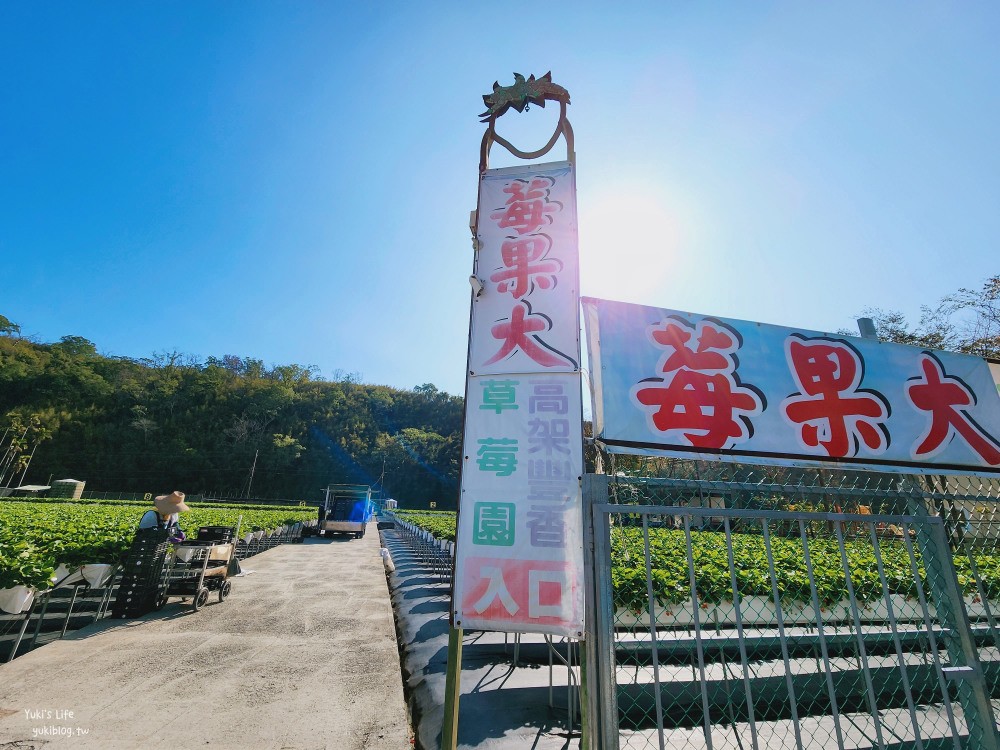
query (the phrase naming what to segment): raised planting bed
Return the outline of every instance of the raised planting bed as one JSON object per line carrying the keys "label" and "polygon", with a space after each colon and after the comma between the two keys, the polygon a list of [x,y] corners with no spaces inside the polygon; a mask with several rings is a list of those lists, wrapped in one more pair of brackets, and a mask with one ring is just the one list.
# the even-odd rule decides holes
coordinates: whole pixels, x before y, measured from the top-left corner
{"label": "raised planting bed", "polygon": [[[701,605],[698,612],[698,624],[703,628],[733,628],[739,623],[747,627],[774,628],[779,624],[776,606],[771,598],[751,596],[741,599],[738,619],[735,604],[731,601]],[[857,607],[857,621],[864,625],[890,625],[894,621],[899,626],[925,623],[924,611],[918,599],[897,595],[890,595],[888,603],[884,600],[859,603]],[[812,605],[799,602],[781,602],[781,623],[785,626],[816,626],[818,621],[827,626],[850,626],[855,624],[855,613],[848,599],[829,605],[820,607],[819,618]],[[656,604],[656,621],[658,628],[693,628],[695,624],[694,606],[688,601],[667,605]],[[618,608],[614,615],[615,627],[628,629],[649,627],[649,612]],[[987,620],[987,608],[977,595],[964,597],[967,612],[971,620]],[[932,623],[936,623],[936,610],[932,602],[927,599],[927,615]],[[995,617],[1000,615],[1000,604],[990,601],[989,610]]]}
{"label": "raised planting bed", "polygon": [[438,540],[454,542],[456,538],[456,524],[457,514],[453,511],[425,511],[395,510],[394,515],[402,520],[426,530]]}
{"label": "raised planting bed", "polygon": [[[51,585],[53,575],[60,564],[72,569],[87,564],[117,564],[130,545],[142,514],[151,507],[149,503],[124,505],[65,502],[30,503],[17,501],[0,501],[0,590],[22,585],[29,588],[44,589]],[[193,536],[201,526],[236,526],[240,517],[242,531],[273,529],[283,525],[309,521],[316,517],[313,508],[270,508],[231,506],[217,507],[192,505],[189,512],[180,515],[180,525],[188,536]]]}
{"label": "raised planting bed", "polygon": [[[649,529],[649,550],[653,591],[660,607],[688,604],[692,601],[684,530]],[[615,607],[638,613],[646,609],[648,597],[642,529],[616,528],[612,530],[611,557]],[[700,531],[691,533],[691,552],[694,564],[698,604],[706,606],[731,604],[734,595],[724,532]],[[762,535],[732,534],[733,554],[737,588],[742,598],[753,597],[762,609],[765,602],[772,602],[772,581],[768,572],[767,553]],[[819,606],[832,610],[850,601],[839,545],[835,539],[813,538],[807,543]],[[783,604],[800,603],[811,606],[813,595],[801,539],[772,537],[771,548],[778,591]],[[863,607],[884,599],[874,547],[869,540],[852,540],[844,543],[856,601]],[[917,585],[906,546],[902,540],[880,540],[879,545],[888,594],[901,597],[900,602],[917,599]],[[984,554],[975,557],[985,595],[991,600],[1000,599],[1000,557]],[[968,558],[957,554],[953,559],[962,593],[970,598],[980,595]],[[926,595],[931,594],[917,546],[913,543],[920,586]]]}
{"label": "raised planting bed", "polygon": [[[682,530],[649,528],[651,574],[659,624],[666,626],[689,626],[693,620],[685,534]],[[647,588],[642,529],[615,526],[611,540],[611,575],[617,623],[626,628],[647,622]],[[724,532],[693,531],[691,537],[698,600],[703,623],[734,624],[736,615]],[[738,589],[743,600],[740,613],[745,623],[767,626],[777,623],[763,536],[751,534],[732,534],[734,563]],[[773,536],[770,543],[783,615],[790,624],[816,623],[809,578],[801,539]],[[854,620],[839,546],[834,538],[811,538],[808,543],[816,592],[824,622],[847,624]],[[889,621],[872,542],[864,539],[844,542],[860,619],[867,623]],[[894,617],[907,623],[923,620],[909,554],[902,540],[882,539],[879,547]],[[455,540],[456,513],[444,511],[396,511],[398,517],[427,531],[439,540]],[[953,561],[970,616],[976,619],[987,615],[967,556],[955,555]],[[984,592],[990,602],[1000,602],[1000,555],[980,554],[974,556]],[[917,543],[913,544],[921,587],[929,603],[930,594]],[[993,605],[993,614],[1000,614],[1000,605]]]}

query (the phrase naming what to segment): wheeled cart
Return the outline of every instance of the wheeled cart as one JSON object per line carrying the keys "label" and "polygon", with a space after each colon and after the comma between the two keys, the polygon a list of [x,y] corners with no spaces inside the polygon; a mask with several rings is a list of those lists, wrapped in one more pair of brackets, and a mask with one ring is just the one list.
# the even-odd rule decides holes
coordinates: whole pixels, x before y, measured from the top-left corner
{"label": "wheeled cart", "polygon": [[217,592],[220,604],[230,595],[232,584],[228,577],[235,546],[232,540],[208,540],[200,538],[194,541],[186,541],[174,546],[173,558],[165,573],[166,587],[157,607],[162,607],[170,597],[180,597],[190,600],[193,611],[197,611],[207,603],[211,592]]}

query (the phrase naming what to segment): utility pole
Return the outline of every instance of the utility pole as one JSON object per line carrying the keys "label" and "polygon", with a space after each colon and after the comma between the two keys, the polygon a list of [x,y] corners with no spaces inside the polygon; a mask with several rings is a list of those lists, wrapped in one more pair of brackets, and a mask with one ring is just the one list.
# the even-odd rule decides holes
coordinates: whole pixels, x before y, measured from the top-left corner
{"label": "utility pole", "polygon": [[20,481],[18,485],[23,485],[27,471],[38,445],[38,442],[36,442],[33,447],[32,451],[26,464]]}
{"label": "utility pole", "polygon": [[252,465],[246,494],[246,498],[249,498],[252,486],[257,458],[259,453],[259,449],[255,451],[255,455],[254,460]]}

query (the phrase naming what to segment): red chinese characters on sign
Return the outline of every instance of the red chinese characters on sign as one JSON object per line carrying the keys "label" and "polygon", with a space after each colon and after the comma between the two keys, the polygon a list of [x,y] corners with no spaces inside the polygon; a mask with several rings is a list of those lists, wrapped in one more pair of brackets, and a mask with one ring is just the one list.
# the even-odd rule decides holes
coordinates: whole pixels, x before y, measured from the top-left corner
{"label": "red chinese characters on sign", "polygon": [[[555,289],[563,265],[560,260],[549,256],[552,246],[552,238],[538,231],[554,221],[553,216],[562,210],[562,203],[550,199],[550,192],[556,181],[552,176],[513,180],[502,189],[509,197],[505,206],[489,215],[501,230],[514,231],[501,241],[499,257],[501,264],[489,277],[500,294],[509,294],[513,299],[510,315],[495,322],[490,329],[491,336],[501,343],[500,348],[482,364],[490,365],[512,357],[519,352],[541,367],[548,368],[577,364],[575,358],[546,343],[542,336],[553,329],[553,319],[547,314],[534,312],[527,298],[532,297],[538,307],[545,298],[544,292]],[[534,293],[543,292],[540,300]]]}
{"label": "red chinese characters on sign", "polygon": [[670,318],[647,329],[648,338],[665,351],[656,368],[664,375],[641,382],[632,389],[632,399],[645,411],[653,429],[665,433],[673,433],[694,447],[719,450],[748,439],[753,433],[750,417],[762,412],[766,404],[763,394],[754,387],[740,382],[736,374],[737,361],[735,355],[742,342],[736,331],[717,321],[703,319],[695,326],[680,318]]}
{"label": "red chinese characters on sign", "polygon": [[575,620],[573,585],[568,564],[563,561],[530,560],[472,557],[465,562],[465,571],[468,581],[462,603],[462,611],[475,617],[496,622],[510,621],[520,624],[526,622],[536,626],[560,626]]}
{"label": "red chinese characters on sign", "polygon": [[495,220],[501,229],[513,228],[519,235],[527,235],[538,231],[543,226],[552,222],[551,214],[563,208],[559,202],[549,200],[549,191],[556,181],[550,177],[536,177],[529,180],[515,180],[502,190],[510,196],[504,208],[491,214],[491,219]]}
{"label": "red chinese characters on sign", "polygon": [[548,350],[536,334],[548,330],[551,322],[546,316],[532,314],[530,306],[524,302],[519,302],[514,306],[509,320],[499,322],[493,326],[491,331],[494,338],[503,341],[501,349],[483,364],[492,364],[512,355],[517,351],[521,351],[537,363],[546,367],[557,366],[565,362]]}
{"label": "red chinese characters on sign", "polygon": [[555,287],[556,275],[562,268],[561,262],[555,259],[545,258],[551,246],[551,240],[545,235],[540,234],[530,237],[509,239],[503,242],[501,248],[501,256],[504,267],[491,275],[490,280],[497,284],[498,291],[502,293],[510,292],[515,299],[519,299],[531,292],[536,285],[543,290]]}
{"label": "red chinese characters on sign", "polygon": [[809,339],[793,333],[786,341],[786,359],[799,391],[785,399],[781,405],[782,414],[796,427],[798,438],[808,448],[822,448],[828,456],[836,458],[852,457],[858,454],[862,443],[873,453],[877,454],[885,451],[889,444],[888,433],[884,423],[889,414],[888,401],[878,392],[859,388],[864,370],[864,363],[859,353],[845,341],[820,337]]}
{"label": "red chinese characters on sign", "polygon": [[1000,466],[1000,442],[982,429],[968,413],[967,409],[977,404],[975,394],[961,379],[947,376],[940,361],[932,353],[924,352],[920,357],[921,376],[909,380],[905,389],[908,400],[916,409],[930,415],[930,421],[926,430],[914,444],[912,454],[914,458],[930,458],[942,451],[956,436],[960,436],[967,445],[989,466]]}

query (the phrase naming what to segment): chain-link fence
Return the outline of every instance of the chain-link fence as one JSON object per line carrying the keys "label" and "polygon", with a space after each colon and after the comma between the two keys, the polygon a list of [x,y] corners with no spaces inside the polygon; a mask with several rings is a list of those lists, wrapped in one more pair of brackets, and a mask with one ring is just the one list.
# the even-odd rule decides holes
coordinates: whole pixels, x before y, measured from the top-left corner
{"label": "chain-link fence", "polygon": [[595,613],[592,622],[596,678],[589,679],[600,747],[719,748],[996,748],[994,712],[988,695],[1000,685],[1000,647],[993,611],[1000,598],[1000,528],[993,532],[997,484],[976,478],[912,477],[854,472],[810,471],[661,461],[649,463],[668,476],[588,476],[588,494],[593,513]]}

